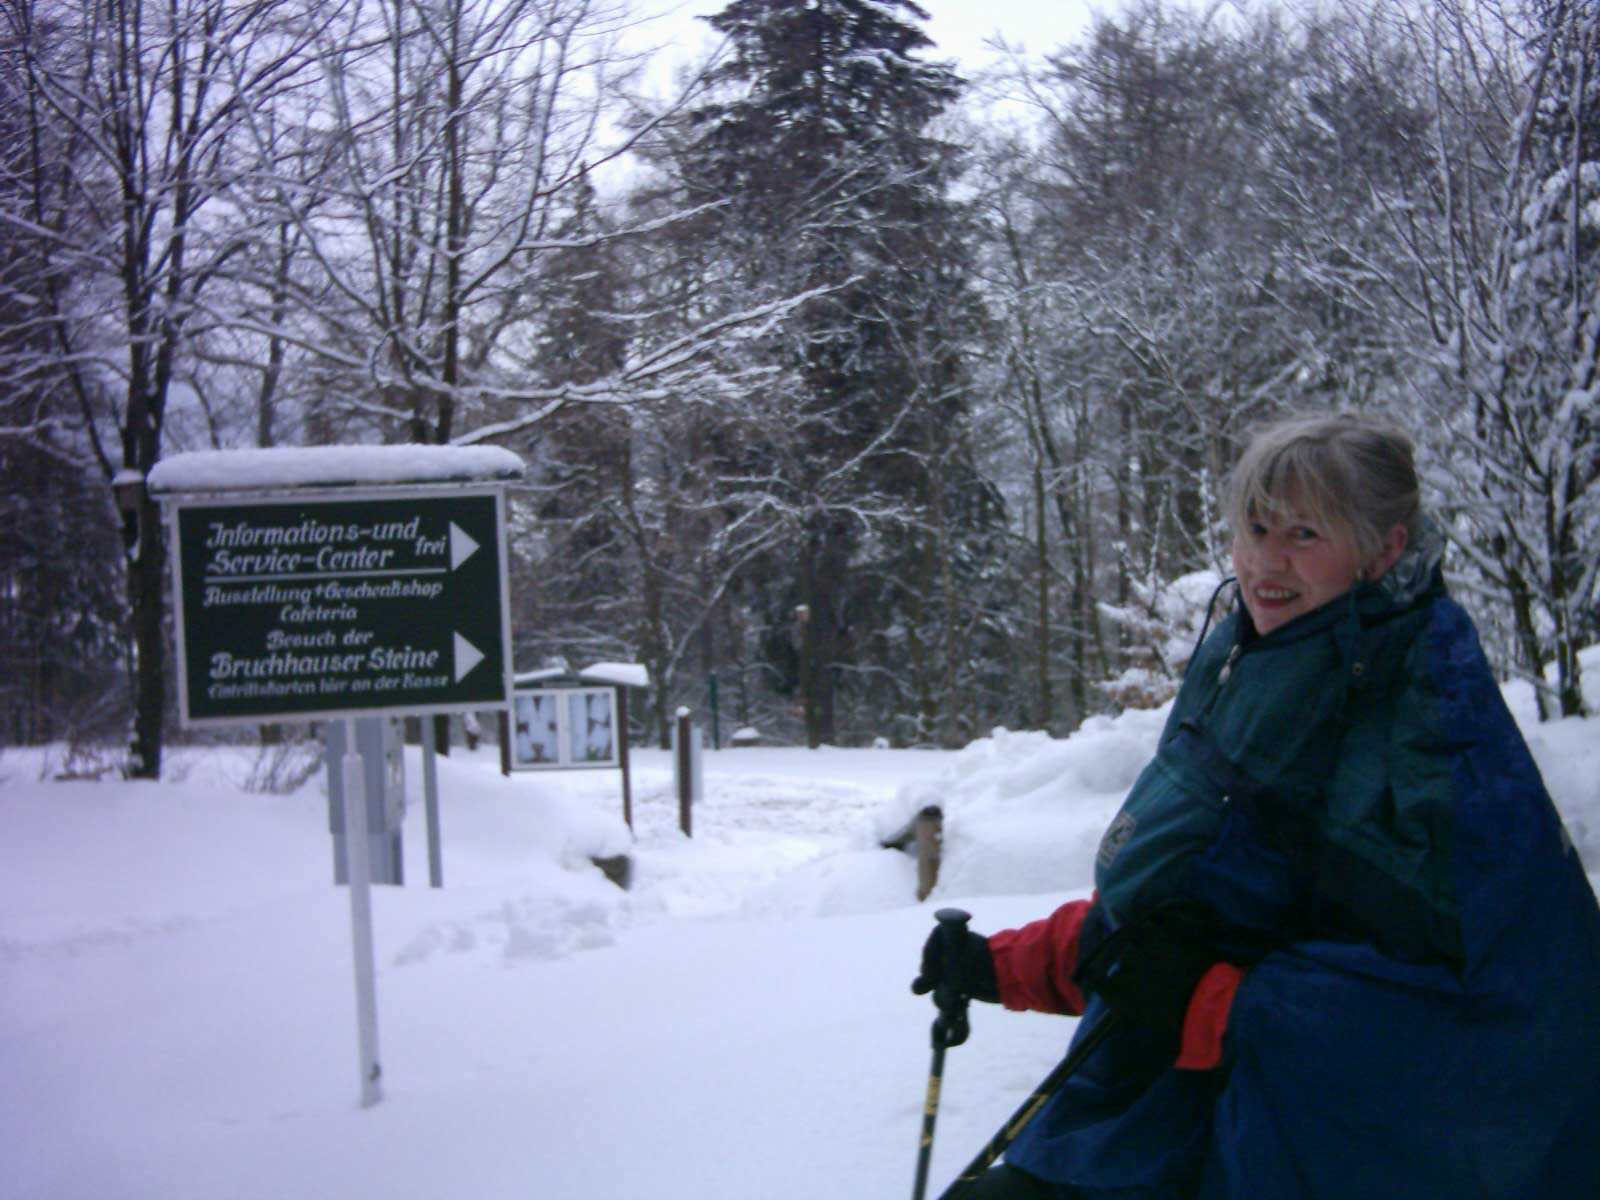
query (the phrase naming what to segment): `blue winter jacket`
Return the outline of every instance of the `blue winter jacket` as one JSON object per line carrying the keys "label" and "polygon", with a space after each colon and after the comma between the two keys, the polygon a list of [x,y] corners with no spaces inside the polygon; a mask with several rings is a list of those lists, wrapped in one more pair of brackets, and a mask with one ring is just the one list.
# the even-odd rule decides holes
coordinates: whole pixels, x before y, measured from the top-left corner
{"label": "blue winter jacket", "polygon": [[[1414,563],[1259,638],[1241,609],[1218,627],[1193,660],[1156,753],[1102,841],[1096,876],[1100,905],[1111,926],[1172,895],[1201,900],[1241,930],[1272,931],[1285,945],[1248,970],[1232,1004],[1221,1068],[1200,1072],[1171,1069],[1169,1052],[1133,1028],[1119,1029],[1010,1147],[1009,1162],[1093,1198],[1199,1197],[1203,1200],[1575,1200],[1600,1197],[1600,908],[1462,610],[1447,597],[1432,562],[1419,577]],[[1101,1015],[1093,1000],[1079,1030]]]}

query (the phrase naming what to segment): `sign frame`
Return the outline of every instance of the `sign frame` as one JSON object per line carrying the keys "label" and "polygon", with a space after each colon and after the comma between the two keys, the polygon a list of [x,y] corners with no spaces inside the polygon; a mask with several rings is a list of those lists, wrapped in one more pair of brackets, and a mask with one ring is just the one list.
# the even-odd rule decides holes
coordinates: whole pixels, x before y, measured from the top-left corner
{"label": "sign frame", "polygon": [[[579,686],[557,687],[514,687],[508,706],[508,768],[513,772],[571,769],[614,769],[622,766],[623,736],[620,730],[622,709],[618,686],[611,684],[586,684]],[[587,708],[590,698],[605,698],[605,723],[609,733],[609,754],[605,757],[578,758],[573,752],[572,704],[575,700],[584,702]],[[535,762],[519,752],[523,740],[518,733],[519,703],[528,702],[531,716],[536,716],[546,702],[552,707],[551,720],[544,728],[553,737],[556,753],[553,758]],[[537,744],[548,744],[542,737]]]}
{"label": "sign frame", "polygon": [[[274,487],[253,491],[174,492],[161,497],[170,550],[180,723],[187,728],[254,726],[270,723],[355,719],[362,717],[403,715],[428,716],[480,711],[509,704],[513,688],[506,484],[491,481],[467,483],[416,483],[351,487],[338,486]],[[183,547],[180,532],[181,514],[197,510],[403,503],[484,498],[493,502],[497,564],[498,627],[500,646],[498,695],[426,704],[398,696],[393,701],[229,715],[196,715],[192,712],[188,653],[190,638],[185,608]],[[495,665],[487,661],[483,665],[492,671]]]}

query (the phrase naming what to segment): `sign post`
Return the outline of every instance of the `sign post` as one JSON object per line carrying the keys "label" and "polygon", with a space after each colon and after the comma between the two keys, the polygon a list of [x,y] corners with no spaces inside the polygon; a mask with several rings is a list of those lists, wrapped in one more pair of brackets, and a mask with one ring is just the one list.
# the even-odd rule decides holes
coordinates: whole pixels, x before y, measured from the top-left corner
{"label": "sign post", "polygon": [[[511,678],[504,484],[522,475],[522,463],[513,453],[493,448],[396,446],[287,448],[174,455],[150,473],[149,488],[167,507],[173,534],[181,716],[187,727],[323,718],[342,725],[341,785],[351,913],[362,1105],[381,1100],[371,896],[372,875],[366,762],[357,743],[357,720],[394,714],[441,714],[507,705]],[[437,817],[430,814],[430,856],[437,887]]]}
{"label": "sign post", "polygon": [[355,721],[344,721],[343,788],[346,804],[348,867],[357,1017],[358,1051],[362,1107],[372,1107],[382,1099],[376,1008],[376,992],[371,905],[371,869],[368,840],[365,786],[365,762],[356,747]]}
{"label": "sign post", "polygon": [[368,877],[373,884],[404,885],[404,861],[402,827],[405,811],[403,760],[394,722],[388,717],[366,715],[324,722],[324,740],[327,748],[329,826],[333,837],[334,881],[341,884],[349,882],[347,843],[352,835],[344,812],[351,799],[344,794],[343,773],[347,728],[354,728],[355,750],[364,764],[365,794],[365,823],[368,852]]}
{"label": "sign post", "polygon": [[424,721],[421,732],[425,810],[431,887],[438,888],[443,886],[441,834],[438,798],[436,742],[437,729],[432,721]]}

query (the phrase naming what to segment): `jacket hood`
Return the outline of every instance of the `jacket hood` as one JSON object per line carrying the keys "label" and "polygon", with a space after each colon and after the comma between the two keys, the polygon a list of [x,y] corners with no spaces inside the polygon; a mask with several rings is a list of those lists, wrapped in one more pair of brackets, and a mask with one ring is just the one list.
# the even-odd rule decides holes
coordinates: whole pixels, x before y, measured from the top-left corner
{"label": "jacket hood", "polygon": [[1412,538],[1399,559],[1376,583],[1376,587],[1395,605],[1401,607],[1410,605],[1431,588],[1439,574],[1445,549],[1445,540],[1432,520],[1424,515],[1418,521]]}

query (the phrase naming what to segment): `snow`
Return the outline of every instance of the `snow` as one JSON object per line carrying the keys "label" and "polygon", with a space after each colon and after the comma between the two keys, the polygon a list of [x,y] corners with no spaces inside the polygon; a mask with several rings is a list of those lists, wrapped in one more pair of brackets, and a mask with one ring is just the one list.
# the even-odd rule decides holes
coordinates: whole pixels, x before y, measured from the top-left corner
{"label": "snow", "polygon": [[648,689],[650,683],[648,667],[643,664],[629,663],[601,662],[582,669],[579,673],[579,678],[586,682],[598,683]]}
{"label": "snow", "polygon": [[[406,887],[374,889],[382,1103],[360,1107],[348,894],[334,885],[323,776],[285,795],[246,791],[257,750],[171,748],[163,782],[59,781],[63,750],[6,751],[0,764],[0,1135],[3,1200],[269,1200],[379,1196],[389,1200],[578,1200],[904,1195],[912,1183],[929,1055],[930,1004],[907,989],[935,908],[958,903],[984,932],[1028,921],[1089,890],[1095,839],[1157,738],[1162,712],[1095,719],[1068,740],[1001,729],[961,751],[760,748],[710,752],[692,840],[681,835],[668,753],[633,751],[634,832],[623,826],[616,770],[500,775],[495,746],[439,758],[444,888],[429,889],[419,751],[407,749]],[[974,1006],[972,1041],[948,1054],[930,1188],[936,1195],[1056,1062],[1074,1023]],[[1531,692],[1506,691],[1591,869],[1600,861],[1600,719],[1533,726]],[[916,904],[914,861],[877,843],[930,802],[946,812],[945,867],[933,896]],[[625,851],[634,859],[630,891],[609,884],[589,859]]]}
{"label": "snow", "polygon": [[505,448],[479,446],[390,445],[386,446],[327,446],[201,451],[173,454],[156,464],[149,473],[148,486],[153,494],[166,495],[254,492],[294,488],[384,486],[476,481],[507,481],[521,478],[525,469],[521,458]]}
{"label": "snow", "polygon": [[[648,665],[636,663],[598,662],[577,671],[576,678],[585,683],[641,688],[650,687]],[[533,686],[574,677],[570,667],[562,665],[546,667],[514,675],[514,684],[518,686]]]}

